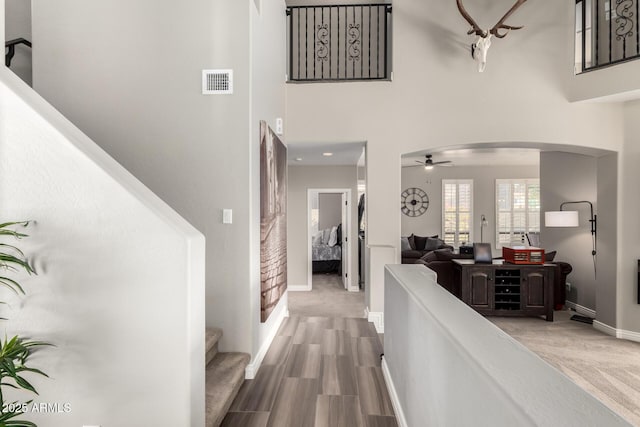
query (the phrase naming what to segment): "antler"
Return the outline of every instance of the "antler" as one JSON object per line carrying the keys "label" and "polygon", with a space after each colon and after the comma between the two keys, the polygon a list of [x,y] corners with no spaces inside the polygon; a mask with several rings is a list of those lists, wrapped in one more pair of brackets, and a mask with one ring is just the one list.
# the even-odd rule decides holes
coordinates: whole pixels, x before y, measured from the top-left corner
{"label": "antler", "polygon": [[[498,22],[489,32],[493,35],[499,38],[502,38],[506,36],[510,30],[517,30],[523,28],[523,26],[515,26],[505,25],[504,23],[509,16],[514,13],[516,9],[520,7],[526,0],[517,0],[515,4],[511,8]],[[501,29],[505,29],[508,31],[502,35],[498,31]],[[458,0],[458,4],[460,5],[460,0]]]}
{"label": "antler", "polygon": [[[461,14],[465,19],[472,27],[466,34],[475,34],[482,37],[486,37],[488,34],[486,31],[482,30],[472,17],[469,14],[465,9],[462,3],[462,0],[457,0],[457,6]],[[504,21],[508,16],[509,12],[503,19]],[[518,0],[521,1],[527,1],[525,0]]]}

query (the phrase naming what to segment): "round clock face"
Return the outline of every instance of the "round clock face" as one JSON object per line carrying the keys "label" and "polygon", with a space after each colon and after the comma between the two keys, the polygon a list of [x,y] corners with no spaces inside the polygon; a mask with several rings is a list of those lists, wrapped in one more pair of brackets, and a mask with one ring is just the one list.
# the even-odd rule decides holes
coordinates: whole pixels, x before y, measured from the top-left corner
{"label": "round clock face", "polygon": [[412,217],[416,217],[422,215],[427,211],[429,204],[429,199],[427,194],[421,188],[408,188],[401,193],[401,210],[403,214]]}

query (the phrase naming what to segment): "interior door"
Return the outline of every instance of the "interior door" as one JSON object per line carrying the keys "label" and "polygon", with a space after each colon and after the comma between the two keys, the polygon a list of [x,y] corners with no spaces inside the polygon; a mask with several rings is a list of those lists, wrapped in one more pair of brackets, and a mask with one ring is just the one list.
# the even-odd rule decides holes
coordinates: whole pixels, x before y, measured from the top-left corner
{"label": "interior door", "polygon": [[342,195],[342,213],[341,217],[342,231],[342,275],[343,285],[345,289],[349,289],[349,283],[351,279],[348,275],[349,271],[348,271],[350,251],[350,242],[348,238],[349,234],[348,214],[349,202],[346,191]]}

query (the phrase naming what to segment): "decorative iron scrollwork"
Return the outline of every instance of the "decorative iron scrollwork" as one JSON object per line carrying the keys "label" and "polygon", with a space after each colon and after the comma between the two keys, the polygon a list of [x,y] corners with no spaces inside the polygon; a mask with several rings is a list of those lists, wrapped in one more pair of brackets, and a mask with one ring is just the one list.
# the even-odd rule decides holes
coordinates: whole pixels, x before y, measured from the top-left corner
{"label": "decorative iron scrollwork", "polygon": [[618,41],[622,40],[626,37],[632,37],[634,34],[633,27],[634,29],[634,23],[633,19],[634,13],[630,10],[634,4],[634,0],[616,0],[616,16],[615,22],[618,24],[615,30],[616,34],[616,38]]}
{"label": "decorative iron scrollwork", "polygon": [[316,61],[327,61],[329,56],[329,30],[327,24],[317,25],[316,38],[317,38],[316,45]]}
{"label": "decorative iron scrollwork", "polygon": [[360,60],[361,50],[360,48],[361,42],[360,38],[361,36],[360,24],[349,24],[348,34],[349,36],[349,59],[355,61]]}

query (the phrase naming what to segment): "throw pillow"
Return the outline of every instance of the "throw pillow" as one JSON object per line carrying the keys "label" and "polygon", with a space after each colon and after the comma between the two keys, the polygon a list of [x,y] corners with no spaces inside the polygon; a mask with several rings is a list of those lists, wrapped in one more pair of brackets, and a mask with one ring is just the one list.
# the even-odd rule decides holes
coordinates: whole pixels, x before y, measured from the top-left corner
{"label": "throw pillow", "polygon": [[454,259],[457,255],[452,252],[451,250],[447,249],[440,249],[433,252],[435,255],[437,260],[442,261],[448,261]]}
{"label": "throw pillow", "polygon": [[545,262],[552,262],[554,259],[556,255],[557,251],[553,251],[545,253]]}
{"label": "throw pillow", "polygon": [[437,260],[442,261],[449,261],[455,259],[473,259],[473,254],[457,254],[453,253],[450,249],[439,249],[433,252],[436,256]]}
{"label": "throw pillow", "polygon": [[321,232],[323,232],[323,237],[322,244],[327,245],[329,241],[330,237],[331,229],[329,228],[327,229],[325,229]]}
{"label": "throw pillow", "polygon": [[322,244],[323,235],[322,231],[320,231],[314,235],[312,241],[312,246],[317,246]]}
{"label": "throw pillow", "polygon": [[403,237],[401,237],[401,251],[404,251],[411,250],[411,247],[409,241],[409,237],[405,236]]}
{"label": "throw pillow", "polygon": [[411,250],[416,250],[414,234],[411,234],[408,238],[408,240],[410,247]]}
{"label": "throw pillow", "polygon": [[330,231],[330,237],[328,243],[328,245],[332,247],[336,245],[337,241],[337,227],[335,226],[333,226]]}
{"label": "throw pillow", "polygon": [[340,223],[337,227],[337,244],[340,245],[341,245],[342,239],[342,226]]}
{"label": "throw pillow", "polygon": [[426,241],[426,243],[424,249],[428,251],[433,251],[439,248],[439,239],[435,238],[428,237]]}
{"label": "throw pillow", "polygon": [[427,253],[423,256],[420,259],[426,263],[429,263],[437,260],[437,256],[435,252],[436,251],[432,251]]}
{"label": "throw pillow", "polygon": [[425,236],[425,237],[414,235],[414,239],[415,249],[418,250],[425,250],[425,247],[428,237]]}

